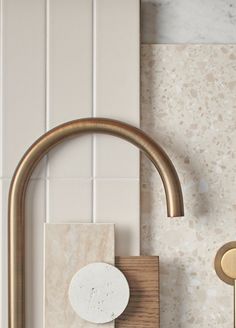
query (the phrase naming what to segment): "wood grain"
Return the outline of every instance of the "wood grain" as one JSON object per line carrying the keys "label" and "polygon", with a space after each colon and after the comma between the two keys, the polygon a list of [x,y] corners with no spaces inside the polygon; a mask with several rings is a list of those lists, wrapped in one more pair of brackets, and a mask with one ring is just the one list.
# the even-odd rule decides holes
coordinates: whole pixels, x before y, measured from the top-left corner
{"label": "wood grain", "polygon": [[115,322],[116,328],[128,328],[132,327],[141,328],[160,328],[160,312],[159,307],[160,303],[159,294],[159,258],[155,256],[142,256],[136,257],[130,256],[132,257],[116,257],[115,261],[116,265],[125,275],[129,283],[131,294],[128,306],[124,312]]}

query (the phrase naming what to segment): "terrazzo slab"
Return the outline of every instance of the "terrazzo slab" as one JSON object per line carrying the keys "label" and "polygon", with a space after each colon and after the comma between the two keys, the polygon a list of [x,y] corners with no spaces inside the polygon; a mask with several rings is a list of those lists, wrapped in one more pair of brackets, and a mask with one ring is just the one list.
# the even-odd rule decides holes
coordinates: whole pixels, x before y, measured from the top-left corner
{"label": "terrazzo slab", "polygon": [[142,158],[141,189],[142,224],[141,229],[142,255],[160,255],[161,327],[176,328],[227,328],[233,325],[233,289],[219,280],[214,270],[214,258],[218,249],[228,241],[235,240],[236,232],[236,156],[235,152],[236,146],[236,45],[147,45],[142,47],[142,94],[141,98],[142,104],[141,122],[142,129],[149,133],[167,151],[175,166],[179,175],[183,189],[185,205],[185,218],[166,219],[166,212],[164,192],[159,176],[148,160]]}
{"label": "terrazzo slab", "polygon": [[177,0],[173,1],[167,0],[141,0],[141,21],[142,25],[141,32],[142,42],[145,43],[236,43],[236,2],[232,0],[199,0],[195,1],[187,0]]}
{"label": "terrazzo slab", "polygon": [[[86,265],[93,262],[105,262],[114,265],[114,224],[45,224],[45,299],[44,303],[45,311],[45,328],[81,328],[93,328],[99,325],[85,321],[78,316],[71,306],[68,297],[68,290],[72,278],[77,271]],[[105,324],[106,328],[114,328],[114,321]]]}

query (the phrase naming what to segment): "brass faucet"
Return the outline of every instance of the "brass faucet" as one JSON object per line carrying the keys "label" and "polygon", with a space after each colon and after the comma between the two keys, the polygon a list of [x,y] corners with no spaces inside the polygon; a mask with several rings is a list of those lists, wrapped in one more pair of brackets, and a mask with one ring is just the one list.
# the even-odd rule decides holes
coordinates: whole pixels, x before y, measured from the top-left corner
{"label": "brass faucet", "polygon": [[43,135],[28,149],[16,168],[14,175],[12,179],[9,194],[8,216],[9,232],[9,328],[25,328],[25,323],[24,314],[25,310],[24,287],[24,263],[25,259],[24,242],[25,200],[25,196],[28,183],[34,169],[40,160],[54,147],[61,142],[70,137],[77,135],[92,133],[100,133],[113,135],[119,137],[128,141],[136,146],[146,154],[148,158],[152,161],[160,175],[164,186],[166,196],[167,208],[167,215],[170,217],[178,217],[184,215],[183,200],[181,187],[178,176],[174,167],[168,156],[164,151],[157,143],[141,130],[137,128],[122,122],[109,119],[99,118],[87,118],[72,121],[58,126]]}

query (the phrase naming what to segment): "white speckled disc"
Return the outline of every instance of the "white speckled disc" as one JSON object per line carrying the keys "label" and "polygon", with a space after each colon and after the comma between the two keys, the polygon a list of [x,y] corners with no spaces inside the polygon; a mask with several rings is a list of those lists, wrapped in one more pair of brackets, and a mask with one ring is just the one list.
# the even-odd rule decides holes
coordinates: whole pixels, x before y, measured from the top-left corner
{"label": "white speckled disc", "polygon": [[91,263],[79,270],[72,278],[69,289],[69,299],[72,307],[77,314],[84,320],[94,323],[107,323],[117,318],[125,309],[128,303],[130,294],[128,282],[122,272],[112,265],[104,263]]}

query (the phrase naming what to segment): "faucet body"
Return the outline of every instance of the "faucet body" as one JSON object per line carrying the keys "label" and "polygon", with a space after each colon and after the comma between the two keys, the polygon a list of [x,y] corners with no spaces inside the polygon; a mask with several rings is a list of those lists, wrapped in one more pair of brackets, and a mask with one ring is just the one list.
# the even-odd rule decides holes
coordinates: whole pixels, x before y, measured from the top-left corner
{"label": "faucet body", "polygon": [[93,133],[100,133],[113,135],[122,138],[136,146],[146,154],[148,158],[152,161],[160,175],[164,186],[166,196],[167,208],[167,213],[169,217],[176,217],[184,215],[182,191],[178,176],[174,167],[168,156],[160,146],[146,134],[141,130],[128,124],[118,121],[102,118],[88,118],[73,121],[63,124],[51,130],[38,139],[27,151],[19,163],[12,179],[9,194],[8,214],[9,234],[8,242],[9,252],[9,328],[25,328],[25,320],[24,273],[25,258],[24,241],[25,201],[25,196],[29,180],[38,162],[53,148],[58,144],[71,137],[78,135]]}

